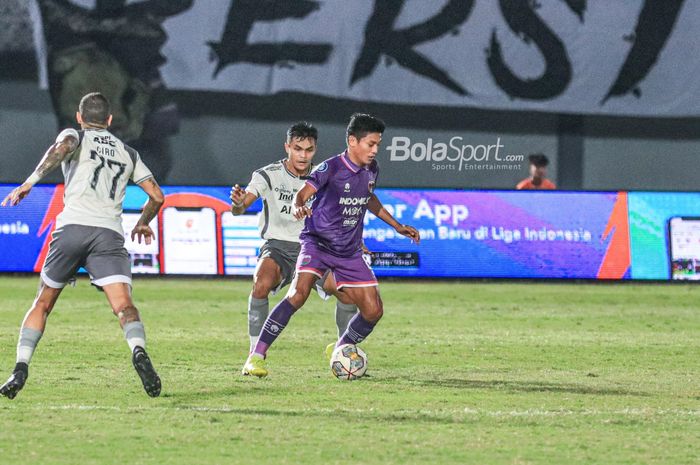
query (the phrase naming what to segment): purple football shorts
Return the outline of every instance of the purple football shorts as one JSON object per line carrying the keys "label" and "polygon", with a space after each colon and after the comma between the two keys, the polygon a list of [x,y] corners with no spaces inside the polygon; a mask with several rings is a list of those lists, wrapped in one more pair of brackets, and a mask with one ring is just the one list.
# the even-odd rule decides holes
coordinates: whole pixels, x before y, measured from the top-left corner
{"label": "purple football shorts", "polygon": [[378,285],[375,275],[363,258],[363,254],[360,249],[352,257],[338,257],[331,254],[311,242],[302,241],[300,253],[296,265],[296,273],[311,273],[317,275],[319,278],[323,276],[325,271],[330,269],[334,276],[338,290],[344,287],[369,287]]}

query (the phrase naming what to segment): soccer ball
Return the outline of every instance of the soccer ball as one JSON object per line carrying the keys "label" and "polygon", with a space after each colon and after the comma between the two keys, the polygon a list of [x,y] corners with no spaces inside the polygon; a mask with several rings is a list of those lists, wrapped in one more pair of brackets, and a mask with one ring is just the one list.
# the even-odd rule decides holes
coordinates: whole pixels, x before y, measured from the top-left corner
{"label": "soccer ball", "polygon": [[353,344],[345,344],[336,348],[333,352],[330,363],[331,372],[337,379],[344,380],[354,380],[360,378],[365,374],[367,367],[367,355],[361,348]]}

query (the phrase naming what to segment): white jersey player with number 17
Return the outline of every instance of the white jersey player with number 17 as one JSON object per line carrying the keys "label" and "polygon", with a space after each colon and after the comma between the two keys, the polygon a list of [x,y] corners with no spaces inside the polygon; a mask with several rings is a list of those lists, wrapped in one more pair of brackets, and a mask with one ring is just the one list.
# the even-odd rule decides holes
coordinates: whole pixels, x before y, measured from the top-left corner
{"label": "white jersey player with number 17", "polygon": [[131,179],[137,186],[153,176],[141,159],[139,153],[111,134],[107,129],[97,128],[87,128],[79,132],[73,129],[67,129],[60,133],[57,140],[70,136],[78,140],[80,150],[77,150],[63,161],[62,166],[65,180],[64,209],[57,218],[57,229],[67,224],[77,224],[107,228],[122,233],[121,213],[127,184]]}
{"label": "white jersey player with number 17", "polygon": [[94,285],[103,290],[114,313],[118,318],[132,355],[132,362],[147,394],[152,397],[159,396],[161,389],[161,381],[146,352],[145,330],[131,296],[131,265],[129,256],[124,246],[124,233],[122,229],[122,209],[127,183],[131,179],[145,191],[149,198],[131,235],[149,243],[155,235],[148,225],[157,214],[164,201],[163,193],[137,152],[126,145],[107,130],[112,120],[108,101],[101,93],[90,93],[81,98],[76,118],[82,130],[69,129],[62,131],[46,153],[32,175],[20,186],[14,189],[2,202],[2,206],[19,204],[37,182],[61,163],[65,179],[64,209],[58,216],[47,256],[41,271],[41,279],[38,294],[24,319],[20,332],[15,369],[6,383],[0,387],[0,394],[12,400],[22,388],[28,377],[30,359],[45,329],[46,321],[63,289],[82,266],[87,270]]}

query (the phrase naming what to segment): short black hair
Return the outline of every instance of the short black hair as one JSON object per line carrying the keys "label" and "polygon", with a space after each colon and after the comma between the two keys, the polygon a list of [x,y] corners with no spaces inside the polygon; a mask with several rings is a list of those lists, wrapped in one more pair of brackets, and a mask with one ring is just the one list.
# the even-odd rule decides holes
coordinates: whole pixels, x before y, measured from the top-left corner
{"label": "short black hair", "polygon": [[530,164],[535,166],[536,167],[547,167],[549,163],[548,159],[544,154],[540,153],[533,153],[535,154],[531,154],[528,156],[529,162]]}
{"label": "short black hair", "polygon": [[386,128],[385,123],[380,119],[367,113],[355,113],[350,118],[346,131],[346,140],[352,135],[359,140],[371,133],[378,133],[383,134]]}
{"label": "short black hair", "polygon": [[93,92],[87,94],[81,98],[78,109],[82,119],[85,123],[89,123],[102,125],[106,124],[111,113],[110,108],[110,104],[107,98],[102,94],[98,92]]}
{"label": "short black hair", "polygon": [[293,139],[302,140],[307,138],[311,138],[317,141],[318,139],[318,132],[317,128],[310,123],[305,121],[301,121],[295,123],[288,128],[286,136],[287,143],[291,142]]}

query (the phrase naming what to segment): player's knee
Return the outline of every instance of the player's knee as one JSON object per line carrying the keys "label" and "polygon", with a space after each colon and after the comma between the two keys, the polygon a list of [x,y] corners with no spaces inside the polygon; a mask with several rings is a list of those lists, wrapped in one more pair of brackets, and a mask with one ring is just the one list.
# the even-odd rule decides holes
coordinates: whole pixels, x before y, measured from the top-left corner
{"label": "player's knee", "polygon": [[311,290],[300,289],[296,289],[289,292],[286,297],[289,302],[294,308],[298,309],[302,307],[308,298]]}
{"label": "player's knee", "polygon": [[264,299],[268,297],[271,291],[271,287],[268,285],[255,283],[253,287],[251,294],[252,297],[256,299]]}
{"label": "player's knee", "polygon": [[364,309],[362,313],[364,319],[372,323],[376,323],[382,318],[383,314],[383,309],[381,305],[373,305]]}
{"label": "player's knee", "polygon": [[136,307],[132,304],[126,304],[128,305],[120,306],[117,312],[115,312],[120,321],[124,324],[131,322],[140,321],[139,313]]}
{"label": "player's knee", "polygon": [[262,300],[268,297],[269,296],[269,292],[257,289],[254,289],[251,295],[254,299],[258,299]]}
{"label": "player's knee", "polygon": [[33,310],[40,312],[46,315],[50,314],[53,308],[53,304],[50,300],[40,299],[40,298],[35,301],[33,306]]}
{"label": "player's knee", "polygon": [[296,293],[296,294],[290,297],[287,297],[287,299],[292,306],[296,309],[297,309],[301,308],[304,304],[306,300],[306,299],[301,297],[300,294]]}

